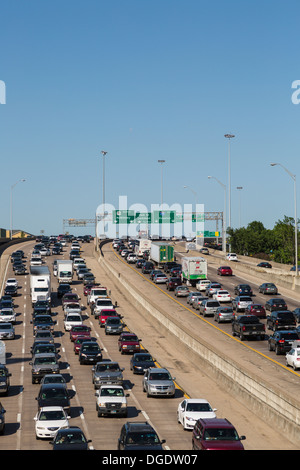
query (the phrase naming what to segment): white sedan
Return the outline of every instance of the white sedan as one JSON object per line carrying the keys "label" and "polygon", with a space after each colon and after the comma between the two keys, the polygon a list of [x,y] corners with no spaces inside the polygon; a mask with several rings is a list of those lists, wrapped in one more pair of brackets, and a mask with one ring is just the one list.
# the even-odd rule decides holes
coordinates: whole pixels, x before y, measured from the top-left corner
{"label": "white sedan", "polygon": [[230,293],[226,290],[218,290],[214,295],[213,293],[213,298],[214,300],[218,300],[220,302],[231,302],[231,297]]}
{"label": "white sedan", "polygon": [[300,369],[300,345],[297,347],[295,347],[291,349],[287,354],[286,352],[286,366],[290,366],[293,367],[294,370]]}
{"label": "white sedan", "polygon": [[236,254],[234,253],[228,253],[226,257],[227,260],[232,261],[238,261],[238,258]]}
{"label": "white sedan", "polygon": [[177,412],[177,418],[178,422],[182,425],[184,429],[193,429],[197,420],[201,418],[203,419],[210,418],[216,418],[216,414],[214,413],[218,410],[212,408],[208,401],[204,399],[185,399],[179,404]]}
{"label": "white sedan", "polygon": [[11,308],[2,308],[4,309],[0,310],[0,322],[8,323],[7,322],[14,324],[15,322],[16,324],[16,316],[15,311]]}
{"label": "white sedan", "polygon": [[35,426],[36,438],[45,438],[49,439],[53,438],[57,431],[60,429],[69,427],[69,422],[70,416],[68,416],[63,408],[59,406],[50,406],[48,407],[42,407],[38,412],[34,418]]}
{"label": "white sedan", "polygon": [[6,281],[6,286],[11,286],[18,287],[18,283],[17,279],[13,278],[8,278]]}

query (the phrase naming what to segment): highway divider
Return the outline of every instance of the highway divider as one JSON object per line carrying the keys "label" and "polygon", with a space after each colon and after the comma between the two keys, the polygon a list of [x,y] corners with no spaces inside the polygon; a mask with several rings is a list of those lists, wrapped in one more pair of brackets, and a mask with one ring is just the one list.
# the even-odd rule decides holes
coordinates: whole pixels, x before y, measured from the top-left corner
{"label": "highway divider", "polygon": [[212,375],[216,378],[218,385],[231,392],[243,403],[250,407],[250,409],[271,425],[276,427],[284,432],[285,436],[298,445],[300,444],[300,404],[298,396],[292,396],[274,383],[268,383],[259,376],[243,367],[225,352],[217,349],[213,342],[207,343],[196,332],[192,332],[186,328],[183,323],[178,320],[152,301],[134,285],[129,280],[127,276],[109,262],[103,251],[100,255],[95,251],[98,261],[110,277],[116,281],[120,289],[145,318],[152,317],[152,321],[157,323],[158,328],[165,330],[176,338],[197,359],[201,369]]}

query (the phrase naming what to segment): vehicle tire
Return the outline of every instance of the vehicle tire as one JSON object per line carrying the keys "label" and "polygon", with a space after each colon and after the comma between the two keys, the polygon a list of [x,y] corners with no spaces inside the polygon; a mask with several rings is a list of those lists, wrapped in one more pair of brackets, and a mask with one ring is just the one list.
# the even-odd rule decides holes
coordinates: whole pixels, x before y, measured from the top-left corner
{"label": "vehicle tire", "polygon": [[275,353],[276,355],[280,355],[280,351],[277,345],[275,348]]}
{"label": "vehicle tire", "polygon": [[269,351],[273,351],[273,349],[270,343],[268,343],[268,349]]}
{"label": "vehicle tire", "polygon": [[245,339],[243,334],[241,332],[239,335],[241,341],[245,341],[243,340]]}

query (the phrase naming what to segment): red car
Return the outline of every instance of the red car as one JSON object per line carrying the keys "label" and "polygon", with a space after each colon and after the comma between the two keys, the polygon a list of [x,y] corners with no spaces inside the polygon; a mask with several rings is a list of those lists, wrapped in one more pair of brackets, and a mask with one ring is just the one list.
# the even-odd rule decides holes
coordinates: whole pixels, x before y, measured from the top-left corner
{"label": "red car", "polygon": [[99,315],[99,323],[100,327],[104,327],[107,317],[116,316],[120,317],[119,316],[116,310],[112,309],[102,309]]}
{"label": "red car", "polygon": [[90,292],[91,288],[96,287],[101,284],[92,283],[94,284],[88,284],[84,286],[84,295],[87,296]]}
{"label": "red car", "polygon": [[207,419],[203,419],[199,418],[196,423],[193,430],[192,441],[192,450],[244,450],[244,446],[240,441],[245,439],[245,436],[239,436],[234,426],[226,419],[213,418]]}
{"label": "red car", "polygon": [[259,318],[266,318],[266,312],[264,306],[263,306],[259,304],[251,304],[250,306],[249,304],[245,310],[245,314],[251,314],[256,316]]}
{"label": "red car", "polygon": [[128,353],[133,353],[140,352],[140,345],[141,339],[140,339],[133,333],[128,332],[124,332],[123,334],[122,332],[118,340],[118,347],[120,352],[121,350],[121,354]]}
{"label": "red car", "polygon": [[79,336],[83,336],[90,337],[91,328],[89,326],[85,325],[75,325],[77,326],[72,326],[70,332],[70,339],[73,343],[77,338]]}
{"label": "red car", "polygon": [[75,354],[79,354],[80,349],[83,342],[94,342],[95,340],[94,338],[86,336],[78,336],[76,340],[74,342],[74,350]]}
{"label": "red car", "polygon": [[232,276],[232,271],[231,267],[227,266],[220,266],[217,270],[217,274],[223,276]]}

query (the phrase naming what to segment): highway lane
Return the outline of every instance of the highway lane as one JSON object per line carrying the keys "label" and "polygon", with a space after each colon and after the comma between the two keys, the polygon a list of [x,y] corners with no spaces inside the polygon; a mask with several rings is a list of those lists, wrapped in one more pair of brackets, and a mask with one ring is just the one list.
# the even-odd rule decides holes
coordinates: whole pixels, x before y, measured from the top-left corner
{"label": "highway lane", "polygon": [[[92,327],[92,332],[103,349],[103,356],[119,362],[120,366],[124,368],[125,387],[130,395],[128,399],[129,407],[128,418],[98,418],[95,405],[96,401],[95,392],[92,382],[91,365],[79,365],[78,358],[73,351],[73,345],[69,339],[69,334],[64,331],[62,309],[60,303],[56,297],[57,280],[52,275],[53,297],[53,306],[52,311],[56,313],[55,342],[60,350],[61,371],[68,381],[68,388],[73,395],[71,402],[71,424],[80,426],[92,441],[93,449],[116,450],[117,440],[122,424],[127,420],[147,420],[151,422],[151,416],[158,416],[164,423],[164,429],[168,429],[167,448],[180,449],[191,449],[191,438],[179,428],[173,433],[177,407],[183,396],[181,391],[177,389],[175,399],[148,399],[142,390],[142,377],[133,375],[129,368],[130,356],[121,355],[117,347],[117,336],[106,336],[103,329],[99,327],[98,321],[91,315],[84,296],[82,283],[75,280],[72,289],[80,294],[83,308],[84,321]],[[0,440],[0,449],[43,450],[49,450],[49,445],[47,441],[35,440],[34,425],[33,418],[37,410],[37,403],[35,399],[38,393],[39,385],[31,383],[31,368],[29,364],[31,358],[30,349],[33,339],[32,325],[30,323],[32,309],[29,290],[29,275],[18,277],[20,285],[19,294],[16,300],[18,315],[16,330],[17,337],[14,341],[6,342],[8,354],[7,363],[12,376],[11,380],[12,386],[8,397],[0,398],[7,411],[6,416],[6,431]],[[98,268],[96,275],[98,281],[105,283]],[[14,277],[10,265],[6,277]],[[125,308],[119,298],[120,312]],[[53,260],[52,256],[45,260],[50,265]]]}

